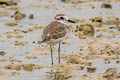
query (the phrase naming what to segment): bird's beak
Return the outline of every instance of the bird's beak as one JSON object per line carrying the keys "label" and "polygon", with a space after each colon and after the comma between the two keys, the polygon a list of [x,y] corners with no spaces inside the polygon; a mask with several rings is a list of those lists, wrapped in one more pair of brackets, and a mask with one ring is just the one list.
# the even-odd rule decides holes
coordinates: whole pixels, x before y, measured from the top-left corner
{"label": "bird's beak", "polygon": [[71,23],[76,23],[76,22],[70,19],[66,20]]}

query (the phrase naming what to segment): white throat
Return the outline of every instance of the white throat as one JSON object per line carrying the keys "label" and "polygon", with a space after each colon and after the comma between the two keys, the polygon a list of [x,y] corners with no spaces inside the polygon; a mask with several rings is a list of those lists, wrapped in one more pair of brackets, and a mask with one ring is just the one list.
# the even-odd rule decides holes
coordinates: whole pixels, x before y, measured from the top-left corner
{"label": "white throat", "polygon": [[59,22],[63,24],[65,24],[65,21],[56,20]]}
{"label": "white throat", "polygon": [[54,20],[57,21],[67,26],[69,26],[69,23],[66,21],[58,20]]}

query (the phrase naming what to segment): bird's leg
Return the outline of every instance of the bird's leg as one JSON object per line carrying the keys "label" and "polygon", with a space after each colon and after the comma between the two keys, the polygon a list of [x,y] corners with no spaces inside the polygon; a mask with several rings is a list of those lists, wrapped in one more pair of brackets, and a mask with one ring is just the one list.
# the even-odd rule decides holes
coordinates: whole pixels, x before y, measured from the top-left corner
{"label": "bird's leg", "polygon": [[59,65],[60,63],[60,44],[62,43],[59,42],[58,52],[59,60]]}
{"label": "bird's leg", "polygon": [[52,66],[53,64],[53,59],[52,48],[52,44],[50,44],[51,56]]}

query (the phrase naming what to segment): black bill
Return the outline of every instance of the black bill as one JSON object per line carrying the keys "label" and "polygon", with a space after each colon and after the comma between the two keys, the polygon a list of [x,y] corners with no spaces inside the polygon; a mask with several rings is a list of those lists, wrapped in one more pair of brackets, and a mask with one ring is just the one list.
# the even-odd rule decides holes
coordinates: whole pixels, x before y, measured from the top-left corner
{"label": "black bill", "polygon": [[75,21],[68,19],[67,21],[71,23],[77,23]]}

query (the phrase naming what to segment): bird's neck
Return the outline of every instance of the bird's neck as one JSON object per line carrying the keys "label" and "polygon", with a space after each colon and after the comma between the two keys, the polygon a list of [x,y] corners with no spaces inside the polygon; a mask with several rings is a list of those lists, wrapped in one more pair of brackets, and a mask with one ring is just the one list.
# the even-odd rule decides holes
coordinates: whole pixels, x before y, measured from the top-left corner
{"label": "bird's neck", "polygon": [[64,24],[64,21],[58,20],[53,20],[59,22],[63,24]]}

